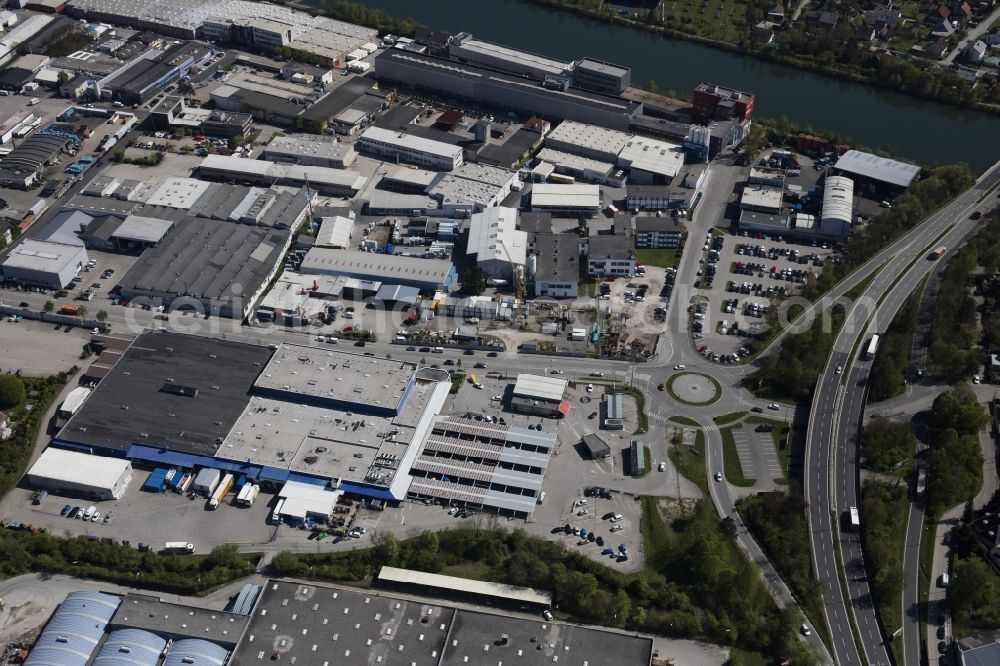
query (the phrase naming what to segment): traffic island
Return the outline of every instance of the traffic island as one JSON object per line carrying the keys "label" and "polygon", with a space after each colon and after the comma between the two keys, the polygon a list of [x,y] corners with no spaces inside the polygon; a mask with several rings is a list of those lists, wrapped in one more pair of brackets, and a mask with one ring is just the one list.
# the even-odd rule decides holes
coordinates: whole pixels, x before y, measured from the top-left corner
{"label": "traffic island", "polygon": [[667,383],[667,389],[670,396],[676,401],[689,406],[705,406],[713,404],[722,397],[722,388],[718,381],[706,374],[690,372],[683,372],[672,375]]}

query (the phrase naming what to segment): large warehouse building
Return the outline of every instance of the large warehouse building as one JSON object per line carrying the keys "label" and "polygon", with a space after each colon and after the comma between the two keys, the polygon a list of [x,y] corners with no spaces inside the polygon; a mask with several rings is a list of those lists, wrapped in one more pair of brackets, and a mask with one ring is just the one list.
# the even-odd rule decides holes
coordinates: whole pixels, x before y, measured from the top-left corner
{"label": "large warehouse building", "polygon": [[565,416],[569,411],[569,401],[564,398],[567,386],[567,381],[556,377],[527,374],[519,374],[515,383],[509,407],[514,411],[527,414],[532,414],[556,418]]}
{"label": "large warehouse building", "polygon": [[49,447],[42,453],[26,475],[26,480],[32,487],[78,495],[87,499],[104,500],[120,499],[131,482],[133,474],[131,463],[127,460],[93,455],[59,448]]}
{"label": "large warehouse building", "polygon": [[28,238],[23,240],[12,250],[2,264],[3,275],[5,280],[52,289],[62,289],[70,284],[88,260],[86,249],[81,245],[73,245],[32,239]]}
{"label": "large warehouse building", "polygon": [[830,176],[825,179],[820,225],[820,233],[825,237],[844,239],[848,236],[853,218],[853,197],[854,185],[852,179],[841,176]]}
{"label": "large warehouse building", "polygon": [[898,192],[909,187],[920,174],[920,167],[916,165],[905,163],[856,150],[849,150],[842,155],[832,168],[838,173],[846,174],[855,178],[859,184],[864,184],[872,191]]}
{"label": "large warehouse building", "polygon": [[306,274],[339,276],[413,287],[426,292],[439,290],[450,291],[457,274],[453,263],[445,260],[367,253],[356,251],[313,247],[306,253],[299,270]]}
{"label": "large warehouse building", "polygon": [[630,118],[642,109],[641,103],[571,88],[567,90],[548,88],[539,82],[522,77],[452,60],[396,49],[387,49],[375,57],[374,77],[381,82],[396,83],[410,88],[431,90],[449,97],[477,101],[531,115],[536,115],[551,119],[569,119],[621,130],[628,130]]}
{"label": "large warehouse building", "polygon": [[313,347],[279,344],[275,349],[196,336],[148,332],[138,337],[55,439],[60,446],[188,470],[203,468],[238,473],[275,489],[289,481],[337,489],[376,499],[395,501],[405,498],[411,481],[409,469],[451,386],[446,373],[408,363]]}

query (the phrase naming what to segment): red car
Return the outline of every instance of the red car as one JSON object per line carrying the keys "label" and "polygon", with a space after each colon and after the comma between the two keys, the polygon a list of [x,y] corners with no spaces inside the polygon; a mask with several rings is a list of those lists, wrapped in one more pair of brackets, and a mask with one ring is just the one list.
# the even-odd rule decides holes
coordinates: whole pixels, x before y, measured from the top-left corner
{"label": "red car", "polygon": [[698,353],[703,353],[708,349],[707,345],[702,345],[702,346],[698,348]]}
{"label": "red car", "polygon": [[348,333],[352,331],[353,331],[354,327],[352,326],[345,326],[343,330],[344,333]]}

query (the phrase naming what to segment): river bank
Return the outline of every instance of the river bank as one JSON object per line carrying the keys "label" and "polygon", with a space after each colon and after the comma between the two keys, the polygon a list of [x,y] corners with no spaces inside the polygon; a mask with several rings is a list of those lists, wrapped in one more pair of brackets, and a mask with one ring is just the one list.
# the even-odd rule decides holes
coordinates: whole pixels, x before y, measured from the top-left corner
{"label": "river bank", "polygon": [[[924,164],[966,161],[978,173],[992,165],[1000,154],[1000,116],[964,109],[929,101],[915,102],[913,98],[869,85],[850,82],[696,43],[606,23],[542,7],[522,0],[480,0],[471,8],[460,0],[437,0],[431,3],[413,3],[406,0],[366,0],[366,8],[383,10],[392,17],[406,17],[434,29],[471,32],[479,38],[568,61],[587,56],[632,67],[632,81],[644,88],[652,81],[660,91],[673,90],[688,94],[702,81],[717,82],[757,93],[755,116],[779,119],[785,117],[799,126],[834,133],[844,139]],[[313,1],[312,8],[322,7],[322,0]]]}

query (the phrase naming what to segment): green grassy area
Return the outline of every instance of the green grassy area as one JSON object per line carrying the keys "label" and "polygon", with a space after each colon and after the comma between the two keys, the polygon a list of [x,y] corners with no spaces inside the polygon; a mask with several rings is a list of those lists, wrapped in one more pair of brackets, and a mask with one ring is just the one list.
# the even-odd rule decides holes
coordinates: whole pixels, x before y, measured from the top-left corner
{"label": "green grassy area", "polygon": [[677,268],[682,255],[682,249],[652,249],[637,249],[637,260],[644,265],[665,268]]}
{"label": "green grassy area", "polygon": [[793,439],[794,427],[787,422],[762,416],[751,416],[746,419],[746,423],[758,425],[763,424],[770,424],[774,429],[770,432],[785,478],[774,480],[780,483],[787,484],[789,472],[789,460]]}
{"label": "green grassy area", "polygon": [[[862,488],[862,513],[865,517],[866,526],[862,533],[862,542],[865,552],[866,564],[872,572],[872,591],[876,601],[880,618],[886,632],[890,636],[902,626],[902,611],[900,602],[903,580],[903,561],[906,529],[908,520],[909,504],[906,484],[889,484],[877,481],[866,481]],[[893,640],[892,648],[895,653],[897,663],[902,663],[902,653],[897,651],[902,645]]]}
{"label": "green grassy area", "polygon": [[470,561],[450,565],[443,568],[440,574],[475,580],[489,580],[490,567],[483,561],[476,562]]}
{"label": "green grassy area", "polygon": [[730,653],[730,659],[729,663],[733,666],[770,666],[774,663],[774,659],[770,659],[759,653],[750,651],[737,647],[732,647]]}
{"label": "green grassy area", "polygon": [[465,381],[467,376],[463,373],[455,373],[451,375],[451,382],[452,386],[450,390],[451,395],[457,394],[462,387]]}
{"label": "green grassy area", "polygon": [[708,489],[707,474],[705,464],[705,438],[703,430],[697,430],[695,444],[691,446],[683,444],[669,446],[669,453],[670,458],[678,472],[683,476],[697,485],[702,491],[705,497],[708,497]]}
{"label": "green grassy area", "polygon": [[724,465],[725,474],[727,481],[733,485],[744,487],[750,487],[754,485],[756,481],[745,476],[740,463],[734,439],[733,430],[742,426],[740,424],[731,428],[724,428],[720,429],[723,443]]}
{"label": "green grassy area", "polygon": [[748,412],[744,410],[721,415],[713,418],[713,422],[718,425],[725,425],[733,422],[738,421],[748,414]]}
{"label": "green grassy area", "polygon": [[[695,373],[683,371],[674,374],[666,381],[666,388],[670,396],[676,401],[686,405],[695,406],[705,406],[713,404],[722,398],[722,387],[715,378],[703,373]],[[715,394],[713,398],[704,402],[693,402],[683,399],[674,391],[673,386],[674,381],[679,377],[686,374],[691,375],[691,374],[700,376],[709,380],[715,390]]]}
{"label": "green grassy area", "polygon": [[631,397],[635,400],[637,415],[637,425],[636,429],[632,435],[641,435],[647,433],[649,428],[648,423],[648,417],[645,410],[645,396],[643,392],[635,387],[627,386],[618,388],[615,390]]}
{"label": "green grassy area", "polygon": [[595,280],[583,281],[581,280],[578,284],[578,295],[581,299],[587,297],[592,298],[596,297],[598,285]]}
{"label": "green grassy area", "polygon": [[685,416],[679,415],[675,415],[668,418],[669,421],[676,423],[680,425],[698,427],[700,424],[695,420]]}
{"label": "green grassy area", "polygon": [[[25,471],[40,428],[46,426],[40,421],[65,384],[68,375],[63,373],[43,379],[30,377],[22,377],[26,398],[5,412],[15,427],[15,434],[8,439],[0,441],[0,497],[4,496],[16,486]],[[72,368],[69,375],[75,374],[77,368]]]}

